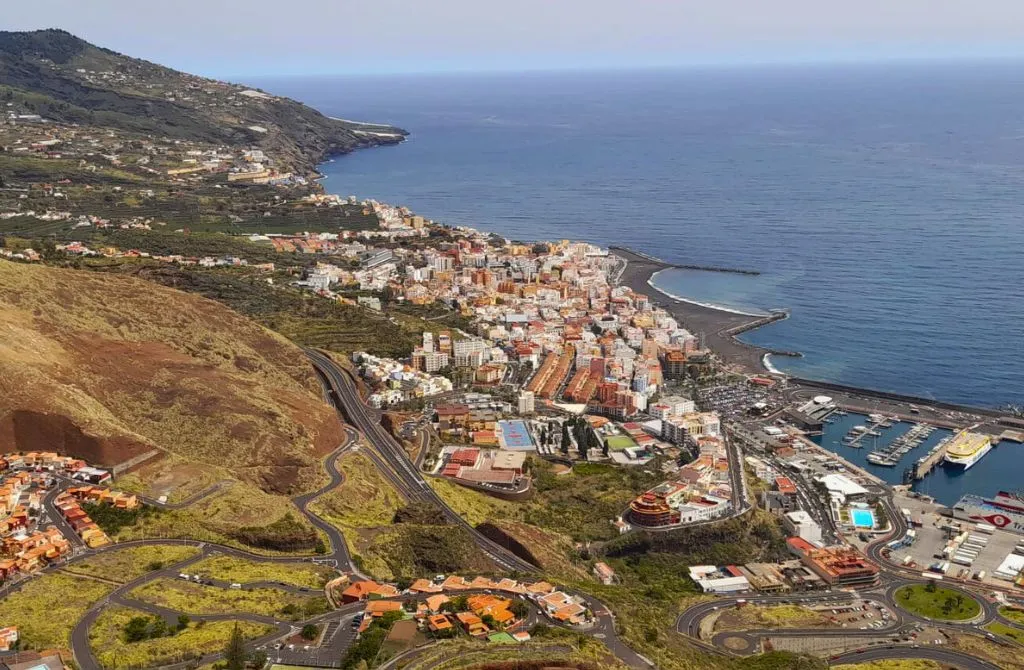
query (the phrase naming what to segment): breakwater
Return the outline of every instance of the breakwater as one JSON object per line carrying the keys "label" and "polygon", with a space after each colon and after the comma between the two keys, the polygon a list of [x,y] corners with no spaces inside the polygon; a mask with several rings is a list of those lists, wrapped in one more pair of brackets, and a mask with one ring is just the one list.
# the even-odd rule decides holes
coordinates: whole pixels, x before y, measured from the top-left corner
{"label": "breakwater", "polygon": [[1005,414],[995,409],[945,402],[917,396],[881,391],[843,384],[790,376],[790,382],[801,386],[848,393],[854,395],[876,398],[903,403],[916,404],[922,406],[1002,419]]}
{"label": "breakwater", "polygon": [[684,264],[671,263],[645,253],[627,247],[617,246],[610,246],[609,251],[622,251],[648,261],[662,266],[666,268],[737,274],[753,276],[757,276],[762,273],[757,270],[717,266]]}

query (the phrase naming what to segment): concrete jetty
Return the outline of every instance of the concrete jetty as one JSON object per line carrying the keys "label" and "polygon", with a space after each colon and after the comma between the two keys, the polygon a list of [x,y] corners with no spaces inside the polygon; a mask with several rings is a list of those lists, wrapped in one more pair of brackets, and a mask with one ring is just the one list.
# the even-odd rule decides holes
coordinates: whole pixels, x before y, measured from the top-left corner
{"label": "concrete jetty", "polygon": [[650,255],[627,247],[615,246],[610,246],[609,251],[623,251],[651,262],[667,268],[738,274],[754,276],[760,275],[762,273],[757,270],[732,268],[719,266],[696,265],[671,263]]}
{"label": "concrete jetty", "polygon": [[948,440],[944,440],[938,444],[926,455],[918,459],[912,468],[912,475],[914,480],[921,480],[926,476],[944,459],[947,450]]}

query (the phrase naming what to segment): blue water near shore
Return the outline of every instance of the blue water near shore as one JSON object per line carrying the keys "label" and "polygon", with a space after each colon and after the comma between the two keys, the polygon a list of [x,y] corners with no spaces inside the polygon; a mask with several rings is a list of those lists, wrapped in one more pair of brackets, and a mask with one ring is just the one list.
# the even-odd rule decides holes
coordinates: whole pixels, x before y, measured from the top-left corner
{"label": "blue water near shore", "polygon": [[632,246],[670,261],[762,269],[757,277],[686,271],[661,272],[656,283],[668,292],[745,311],[787,307],[793,317],[744,336],[756,344],[804,352],[804,359],[773,359],[784,371],[851,384],[987,406],[1024,400],[1024,70],[1016,63],[990,62],[641,72],[266,80],[252,83],[302,100],[333,116],[398,124],[413,133],[405,144],[343,156],[323,166],[328,191],[404,204],[433,219],[492,230],[516,239],[573,238]]}
{"label": "blue water near shore", "polygon": [[[1021,488],[1019,476],[1024,446],[1003,440],[969,470],[940,464],[925,478],[914,483],[913,489],[931,496],[944,505],[952,505],[965,494],[993,495],[1000,490],[1016,491]],[[904,470],[928,453],[938,443],[952,434],[948,429],[937,429],[918,446],[910,451],[893,467],[874,465],[866,460],[872,450],[886,446],[909,429],[912,424],[898,421],[890,428],[880,430],[881,437],[863,437],[860,448],[852,447],[842,441],[853,426],[869,424],[866,415],[852,413],[842,417],[835,417],[833,423],[825,424],[823,434],[812,439],[823,447],[892,484],[902,484]]]}

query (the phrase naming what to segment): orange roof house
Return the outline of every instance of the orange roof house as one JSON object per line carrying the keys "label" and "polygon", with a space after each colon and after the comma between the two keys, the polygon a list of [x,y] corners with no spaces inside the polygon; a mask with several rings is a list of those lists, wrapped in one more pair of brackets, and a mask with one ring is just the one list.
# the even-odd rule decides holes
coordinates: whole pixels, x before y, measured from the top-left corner
{"label": "orange roof house", "polygon": [[480,617],[490,616],[498,623],[502,625],[507,625],[514,621],[516,617],[509,609],[513,601],[488,594],[470,596],[467,600],[467,602],[471,610]]}
{"label": "orange roof house", "polygon": [[425,601],[429,611],[434,612],[438,612],[445,603],[451,601],[448,597],[442,594],[428,596]]}
{"label": "orange roof house", "polygon": [[484,624],[481,618],[474,614],[469,612],[461,612],[456,615],[459,622],[469,635],[474,636],[479,636],[486,635],[490,630],[488,626]]}
{"label": "orange roof house", "polygon": [[497,588],[497,583],[485,577],[477,576],[470,583],[471,588],[476,589],[488,589]]}
{"label": "orange roof house", "polygon": [[454,575],[447,578],[442,585],[444,590],[463,590],[470,588],[469,582],[468,584],[463,577]]}
{"label": "orange roof house", "polygon": [[544,581],[531,584],[525,586],[527,593],[535,595],[548,594],[554,591],[554,586]]}
{"label": "orange roof house", "polygon": [[380,585],[371,580],[367,580],[353,583],[342,592],[342,603],[348,603],[357,602],[368,598]]}
{"label": "orange roof house", "polygon": [[367,616],[379,617],[386,613],[396,611],[402,610],[402,605],[400,602],[391,600],[372,600],[367,602],[366,608],[364,611]]}
{"label": "orange roof house", "polygon": [[439,593],[443,590],[441,586],[437,585],[430,581],[425,579],[417,579],[410,587],[410,591],[417,593]]}
{"label": "orange roof house", "polygon": [[446,630],[450,630],[453,626],[450,620],[446,615],[440,614],[428,617],[428,627],[430,631],[435,632]]}

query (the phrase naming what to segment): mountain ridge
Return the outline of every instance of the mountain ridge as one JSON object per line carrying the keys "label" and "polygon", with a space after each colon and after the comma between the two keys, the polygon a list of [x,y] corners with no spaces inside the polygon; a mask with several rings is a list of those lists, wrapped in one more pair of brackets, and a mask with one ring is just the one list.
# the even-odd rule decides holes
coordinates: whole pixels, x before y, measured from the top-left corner
{"label": "mountain ridge", "polygon": [[94,45],[64,30],[47,29],[23,32],[0,31],[0,93],[44,117],[64,123],[104,126],[141,134],[162,134],[175,139],[257,147],[273,153],[283,164],[305,174],[314,174],[316,165],[331,155],[349,152],[359,148],[400,142],[408,134],[405,130],[385,125],[364,125],[331,118],[300,102],[240,85],[182,72]]}

